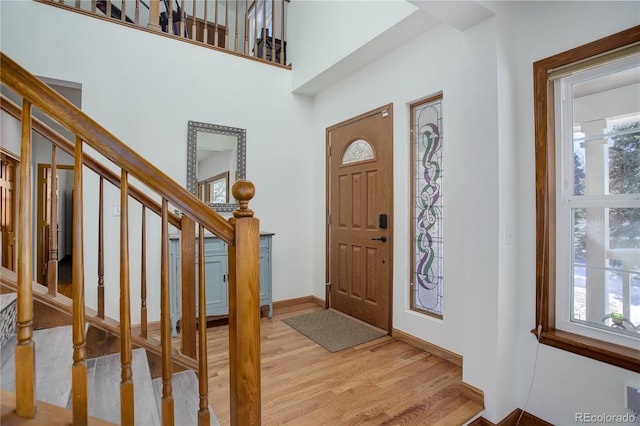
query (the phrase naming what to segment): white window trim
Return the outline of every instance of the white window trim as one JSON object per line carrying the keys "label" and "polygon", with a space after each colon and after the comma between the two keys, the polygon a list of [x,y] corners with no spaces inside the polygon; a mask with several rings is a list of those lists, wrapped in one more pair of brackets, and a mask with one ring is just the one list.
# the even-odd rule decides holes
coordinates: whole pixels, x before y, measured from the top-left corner
{"label": "white window trim", "polygon": [[556,169],[557,173],[556,180],[556,221],[557,225],[556,236],[556,329],[565,331],[634,349],[638,348],[640,338],[617,333],[585,324],[571,321],[573,309],[573,268],[572,219],[571,212],[573,208],[593,207],[626,208],[637,208],[640,204],[640,194],[591,196],[587,195],[574,196],[573,158],[573,110],[572,85],[638,66],[638,54],[593,69],[579,71],[572,75],[556,79],[554,86],[554,93],[556,117]]}

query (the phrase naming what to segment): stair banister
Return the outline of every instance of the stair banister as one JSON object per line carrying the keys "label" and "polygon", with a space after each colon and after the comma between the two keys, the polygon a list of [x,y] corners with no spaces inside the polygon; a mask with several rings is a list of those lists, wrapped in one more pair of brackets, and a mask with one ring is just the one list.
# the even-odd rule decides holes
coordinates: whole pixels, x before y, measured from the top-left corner
{"label": "stair banister", "polygon": [[[122,424],[133,422],[133,404],[128,387],[131,377],[128,373],[130,360],[127,354],[131,345],[128,280],[128,197],[132,196],[153,211],[160,211],[162,217],[161,330],[163,373],[163,397],[162,404],[163,424],[172,426],[174,413],[171,380],[171,349],[168,273],[168,225],[192,219],[200,225],[200,235],[207,229],[229,245],[229,293],[231,420],[234,425],[259,425],[261,420],[260,381],[259,241],[259,222],[247,206],[256,191],[249,181],[237,181],[232,191],[240,206],[228,222],[185,189],[141,157],[43,83],[0,52],[0,81],[23,97],[22,119],[21,182],[32,182],[31,156],[32,104],[76,135],[75,145],[61,137],[53,144],[74,153],[74,219],[72,276],[73,336],[72,398],[74,424],[87,424],[87,378],[85,325],[83,227],[82,170],[85,165],[97,171],[101,178],[105,178],[121,189],[121,296],[128,301],[121,303],[122,373]],[[35,343],[32,337],[33,299],[33,281],[31,185],[21,185],[18,228],[18,277],[14,278],[18,294],[18,338],[16,374],[17,413],[24,417],[33,417],[36,411],[35,390]],[[107,168],[82,153],[86,143],[121,169],[120,179]],[[158,203],[128,185],[129,174],[134,176],[162,197],[162,205],[158,210]],[[202,405],[206,395],[206,386],[201,381],[199,424],[208,416]],[[182,210],[182,221],[168,211],[169,203]],[[201,339],[201,351],[206,355],[206,339]],[[200,367],[199,375],[206,380],[206,368]]]}

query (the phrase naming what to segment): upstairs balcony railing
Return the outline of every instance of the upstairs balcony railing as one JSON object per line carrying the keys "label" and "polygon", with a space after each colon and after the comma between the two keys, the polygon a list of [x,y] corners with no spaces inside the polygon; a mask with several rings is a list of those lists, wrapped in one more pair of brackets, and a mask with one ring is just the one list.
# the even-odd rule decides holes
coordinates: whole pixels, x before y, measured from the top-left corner
{"label": "upstairs balcony railing", "polygon": [[155,32],[212,48],[282,66],[288,66],[286,51],[286,20],[288,0],[35,0],[42,3],[49,4],[98,17],[122,24]]}

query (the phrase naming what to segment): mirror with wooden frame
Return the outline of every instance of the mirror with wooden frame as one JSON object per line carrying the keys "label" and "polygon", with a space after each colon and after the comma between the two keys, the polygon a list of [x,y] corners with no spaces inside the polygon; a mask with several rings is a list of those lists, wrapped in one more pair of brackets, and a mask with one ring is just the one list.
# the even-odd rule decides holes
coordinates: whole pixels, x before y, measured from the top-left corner
{"label": "mirror with wooden frame", "polygon": [[218,212],[232,212],[238,205],[232,201],[231,188],[234,182],[239,179],[245,179],[246,173],[245,161],[246,155],[246,133],[245,129],[192,121],[188,121],[187,189]]}

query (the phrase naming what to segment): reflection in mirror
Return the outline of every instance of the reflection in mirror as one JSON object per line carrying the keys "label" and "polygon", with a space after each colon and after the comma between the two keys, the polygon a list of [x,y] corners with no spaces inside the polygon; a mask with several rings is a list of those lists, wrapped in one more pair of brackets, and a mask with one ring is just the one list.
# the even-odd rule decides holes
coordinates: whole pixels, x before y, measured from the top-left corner
{"label": "reflection in mirror", "polygon": [[198,197],[206,203],[229,203],[229,171],[227,171],[208,179],[198,182]]}
{"label": "reflection in mirror", "polygon": [[246,133],[244,129],[191,121],[188,122],[187,189],[217,211],[228,212],[233,211],[238,205],[230,202],[231,196],[231,187],[236,180],[245,178],[245,157]]}

